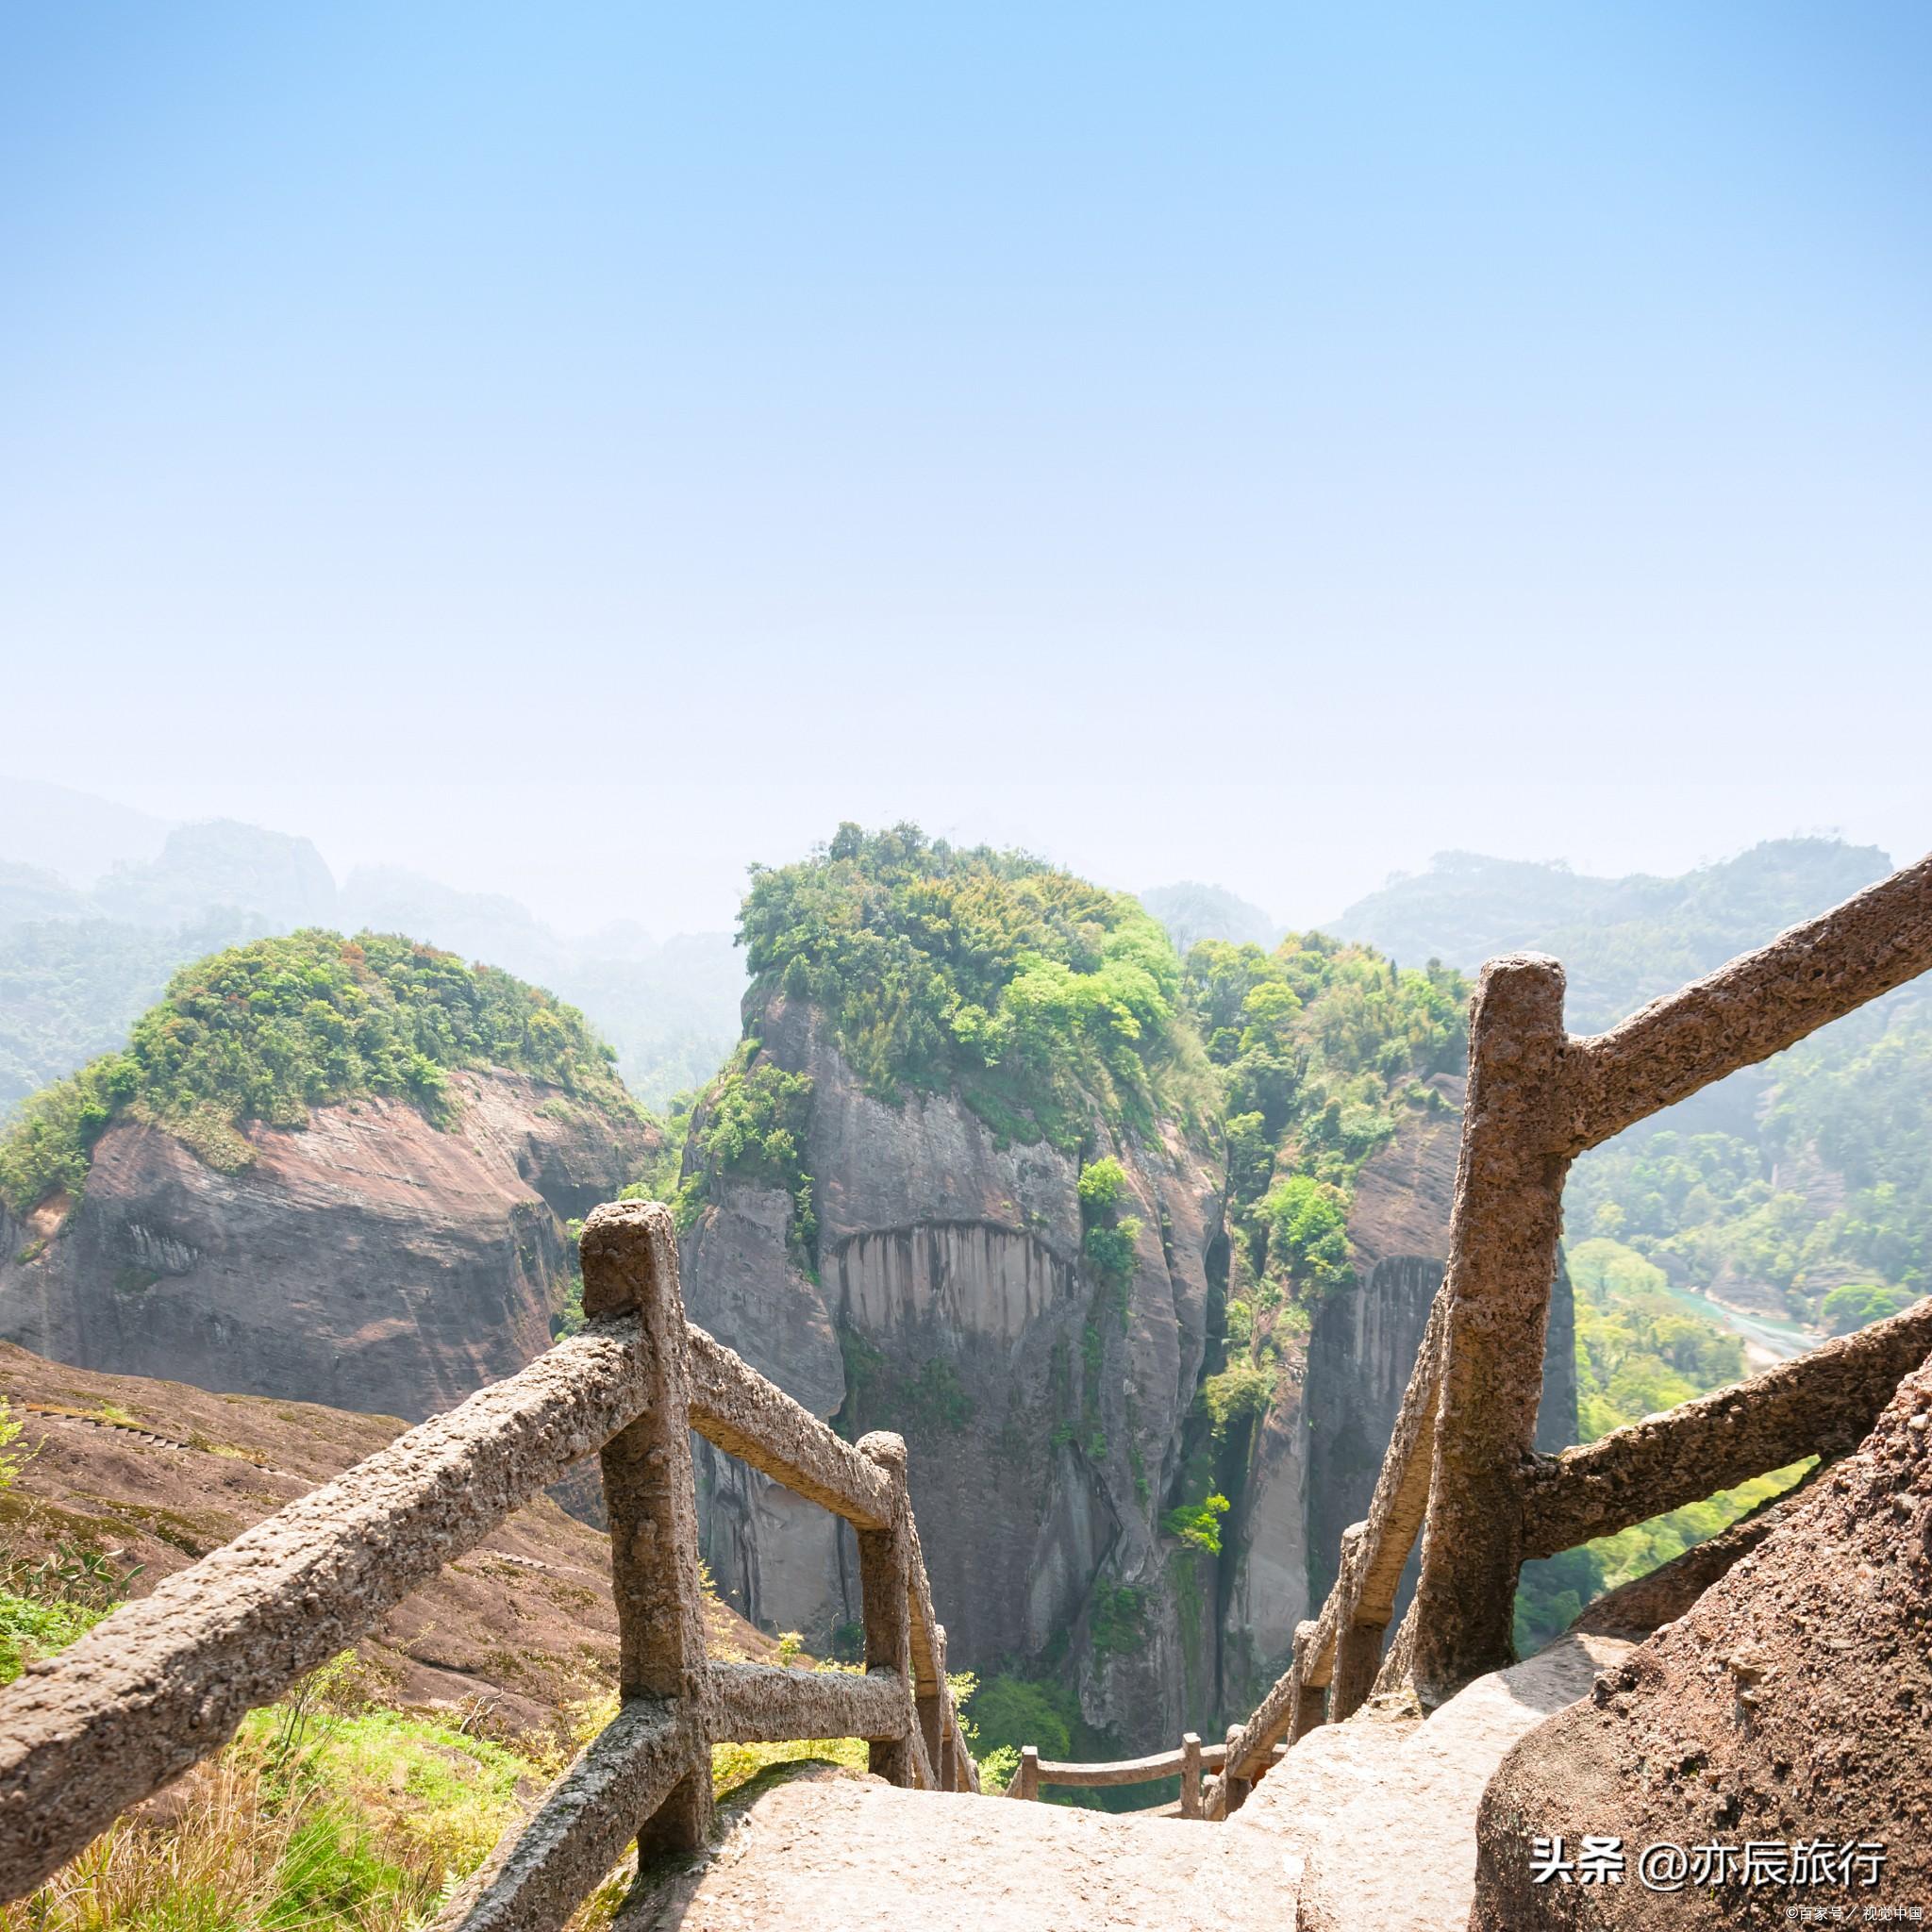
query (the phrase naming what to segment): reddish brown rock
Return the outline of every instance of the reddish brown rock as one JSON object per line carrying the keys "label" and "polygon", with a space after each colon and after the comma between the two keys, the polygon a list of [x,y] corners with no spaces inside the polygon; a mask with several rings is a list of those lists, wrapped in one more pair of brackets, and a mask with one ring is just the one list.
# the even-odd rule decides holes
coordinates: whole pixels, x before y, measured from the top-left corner
{"label": "reddish brown rock", "polygon": [[[1907,1378],[1861,1448],[1822,1479],[1779,1525],[1690,1608],[1599,1679],[1593,1695],[1532,1731],[1507,1758],[1486,1794],[1480,1816],[1475,1927],[1493,1932],[1549,1926],[1777,1925],[1793,1905],[1845,1906],[1856,1923],[1868,1906],[1932,1906],[1932,1364]],[[1827,1840],[1885,1845],[1881,1882],[1874,1888],[1726,1882],[1657,1893],[1636,1880],[1636,1856],[1649,1844],[1790,1844]],[[1531,1840],[1561,1834],[1574,1848],[1586,1833],[1621,1838],[1632,1865],[1624,1885],[1533,1884],[1529,1878]]]}
{"label": "reddish brown rock", "polygon": [[520,1367],[546,1345],[573,1265],[562,1218],[582,1215],[631,1180],[650,1143],[650,1129],[514,1075],[463,1071],[450,1077],[461,1111],[451,1127],[440,1130],[405,1102],[370,1097],[316,1109],[305,1129],[249,1127],[255,1160],[233,1174],[217,1172],[168,1132],[129,1120],[113,1125],[97,1145],[83,1201],[63,1218],[26,1229],[0,1210],[0,1336],[48,1357],[106,1372],[166,1376],[200,1386],[425,1418]]}
{"label": "reddish brown rock", "polygon": [[[105,1553],[116,1576],[135,1573],[128,1594],[138,1597],[282,1507],[391,1442],[403,1428],[399,1420],[284,1401],[211,1393],[177,1383],[82,1372],[0,1342],[0,1398],[25,1427],[16,1449],[28,1452],[14,1488],[0,1498],[0,1562],[30,1569],[66,1549]],[[360,1652],[386,1693],[406,1704],[482,1711],[492,1725],[546,1728],[577,1701],[615,1688],[616,1641],[608,1539],[542,1500],[523,1507],[482,1544],[394,1607]],[[715,1602],[708,1607],[711,1655],[769,1661],[776,1647]]]}

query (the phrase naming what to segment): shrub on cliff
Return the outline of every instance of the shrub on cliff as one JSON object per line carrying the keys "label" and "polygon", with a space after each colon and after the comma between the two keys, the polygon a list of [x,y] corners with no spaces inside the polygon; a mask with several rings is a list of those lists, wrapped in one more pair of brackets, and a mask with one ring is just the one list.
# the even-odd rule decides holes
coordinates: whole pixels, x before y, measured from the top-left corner
{"label": "shrub on cliff", "polygon": [[869,835],[851,824],[810,859],[780,868],[756,868],[740,922],[757,999],[781,992],[813,1001],[828,1017],[841,1050],[874,1096],[894,1103],[908,1088],[941,1091],[957,1083],[963,1098],[1003,1132],[1076,1145],[1096,1106],[1109,1118],[1146,1122],[1163,1106],[1188,1113],[1209,1097],[1199,1079],[1199,1049],[1175,1015],[1182,969],[1160,926],[1132,898],[1099,888],[1020,853],[953,847],[907,824]]}
{"label": "shrub on cliff", "polygon": [[441,1124],[454,1116],[444,1073],[458,1067],[497,1067],[526,1074],[601,1107],[633,1110],[605,1048],[574,1008],[492,967],[475,965],[402,937],[363,933],[355,939],[308,930],[222,951],[186,967],[171,981],[165,997],[138,1021],[126,1050],[104,1057],[30,1100],[0,1142],[0,1198],[18,1215],[57,1191],[79,1191],[93,1142],[112,1119],[125,1114],[164,1125],[216,1166],[238,1167],[253,1157],[241,1128],[250,1122],[302,1125],[312,1108],[367,1092],[405,1098]]}

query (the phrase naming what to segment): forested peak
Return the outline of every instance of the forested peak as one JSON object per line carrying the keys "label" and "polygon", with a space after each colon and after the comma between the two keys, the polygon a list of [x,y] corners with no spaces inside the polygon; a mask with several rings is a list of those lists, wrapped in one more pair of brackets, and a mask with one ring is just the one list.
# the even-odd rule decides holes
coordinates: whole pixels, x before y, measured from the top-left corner
{"label": "forested peak", "polygon": [[1406,959],[1436,957],[1471,971],[1497,954],[1526,948],[1551,953],[1563,961],[1568,976],[1568,1019],[1575,1030],[1595,1030],[1769,939],[1794,922],[1817,915],[1885,874],[1890,862],[1880,850],[1819,836],[1769,841],[1672,878],[1637,874],[1618,878],[1591,876],[1561,863],[1500,859],[1465,853],[1438,854],[1424,874],[1398,876],[1340,915],[1336,925]]}
{"label": "forested peak", "polygon": [[177,972],[162,999],[137,1022],[125,1050],[105,1056],[30,1100],[0,1142],[0,1197],[18,1213],[58,1191],[78,1191],[94,1139],[124,1113],[167,1127],[216,1166],[244,1165],[251,1152],[240,1129],[250,1122],[300,1126],[315,1107],[368,1092],[403,1097],[441,1123],[452,1113],[446,1070],[489,1067],[516,1071],[602,1106],[635,1110],[610,1063],[612,1056],[575,1009],[508,974],[398,936],[304,930],[212,953]]}
{"label": "forested peak", "polygon": [[1160,1079],[1189,1058],[1191,1042],[1175,1024],[1182,967],[1160,924],[1129,895],[1108,891],[1024,853],[952,845],[905,824],[873,833],[848,823],[808,859],[778,868],[755,868],[740,923],[758,1006],[777,992],[812,1001],[831,1018],[840,1047],[867,1088],[887,1099],[908,1088],[940,1089],[953,1083],[1005,1132],[1075,1140],[1095,1103],[1108,1115],[1152,1116]]}
{"label": "forested peak", "polygon": [[1268,1042],[1347,1073],[1457,1072],[1465,1041],[1463,1010],[1471,989],[1463,975],[1433,959],[1424,967],[1404,969],[1371,946],[1311,931],[1288,934],[1274,949],[1219,941],[1202,941],[1189,953],[1184,974],[1184,1006],[1196,1021],[1212,1059],[1225,1066]]}

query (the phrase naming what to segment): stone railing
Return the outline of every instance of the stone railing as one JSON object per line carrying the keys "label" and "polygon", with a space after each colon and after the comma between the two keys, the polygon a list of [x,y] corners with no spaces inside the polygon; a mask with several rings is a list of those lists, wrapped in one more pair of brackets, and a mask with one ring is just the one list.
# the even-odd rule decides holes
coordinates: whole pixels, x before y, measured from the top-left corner
{"label": "stone railing", "polygon": [[[1570,1037],[1563,1025],[1564,972],[1553,958],[1509,955],[1484,966],[1471,1013],[1470,1070],[1447,1265],[1365,1520],[1344,1533],[1337,1581],[1317,1617],[1298,1626],[1289,1667],[1247,1721],[1228,1731],[1224,1771],[1207,1786],[1205,1814],[1222,1818],[1240,1806],[1279,1745],[1355,1712],[1374,1690],[1410,1687],[1425,1708],[1510,1659],[1513,1608],[1520,1564],[1607,1535],[1808,1456],[1837,1457],[1862,1440],[1902,1377],[1932,1353],[1932,1301],[1724,1391],[1551,1457],[1532,1449],[1565,1175],[1574,1157],[1715,1080],[1772,1055],[1932,967],[1932,858],[1643,1009],[1604,1036]],[[1384,1641],[1403,1571],[1419,1535],[1423,1551],[1415,1598],[1385,1657]]]}
{"label": "stone railing", "polygon": [[[1225,1761],[1225,1745],[1204,1746],[1197,1733],[1189,1732],[1176,1749],[1138,1758],[1090,1762],[1067,1762],[1041,1759],[1037,1747],[1025,1746],[1006,1796],[1037,1801],[1044,1786],[1085,1789],[1116,1788],[1160,1781],[1179,1775],[1179,1799],[1173,1808],[1183,1817],[1204,1816],[1204,1773],[1220,1773]],[[1287,1747],[1277,1744],[1273,1755],[1277,1760]]]}
{"label": "stone railing", "polygon": [[[593,1450],[601,1450],[620,1637],[620,1711],[439,1918],[439,1926],[536,1932],[561,1925],[636,1840],[642,1854],[696,1847],[710,1824],[710,1745],[841,1737],[869,1740],[871,1769],[900,1785],[965,1791],[978,1787],[946,1683],[944,1630],[936,1623],[908,1493],[904,1442],[882,1434],[850,1445],[683,1316],[672,1217],[656,1203],[600,1208],[586,1224],[581,1246],[587,1326],[512,1376],[421,1426],[119,1610],[69,1649],[0,1691],[0,1901],[25,1894],[125,1810],[224,1746],[247,1712],[367,1633],[386,1612]],[[689,1430],[852,1523],[858,1546],[866,1649],[863,1674],[708,1661]]]}

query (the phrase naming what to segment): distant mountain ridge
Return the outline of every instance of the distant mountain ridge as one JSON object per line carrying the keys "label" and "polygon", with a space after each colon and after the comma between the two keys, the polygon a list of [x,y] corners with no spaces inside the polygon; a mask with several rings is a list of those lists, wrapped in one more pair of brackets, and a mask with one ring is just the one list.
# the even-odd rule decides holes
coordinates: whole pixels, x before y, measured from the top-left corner
{"label": "distant mountain ridge", "polygon": [[[1582,1158],[1565,1196],[1569,1238],[1614,1241],[1662,1269],[1674,1283],[1776,1314],[1830,1322],[1829,1295],[1881,1312],[1932,1288],[1932,991],[1913,983],[1759,1066],[1745,1069]],[[1893,869],[1885,852],[1824,838],[1776,840],[1676,877],[1591,878],[1560,866],[1442,853],[1424,874],[1393,881],[1340,915],[1338,929],[1408,960],[1434,956],[1467,969],[1501,952],[1529,947],[1559,958],[1568,974],[1567,1019],[1574,1031],[1597,1030],[1854,893]]]}
{"label": "distant mountain ridge", "polygon": [[1765,841],[1741,854],[1673,878],[1641,874],[1607,879],[1578,874],[1560,862],[1509,861],[1464,852],[1439,853],[1424,874],[1398,878],[1349,907],[1326,928],[1407,962],[1432,957],[1469,972],[1498,953],[1525,949],[1544,951],[1563,960],[1568,977],[1567,1011],[1574,1030],[1598,1030],[1661,994],[1772,938],[1787,924],[1829,908],[1890,872],[1893,863],[1882,850],[1820,837]]}
{"label": "distant mountain ridge", "polygon": [[64,788],[1,780],[0,828],[0,1116],[98,1054],[118,1047],[178,967],[225,945],[309,926],[396,932],[534,980],[591,1011],[633,1091],[654,1108],[710,1076],[736,1041],[744,975],[728,933],[680,935],[662,942],[626,924],[577,940],[558,934],[508,896],[464,891],[393,867],[357,868],[341,888],[312,841],[226,819],[175,826]]}
{"label": "distant mountain ridge", "polygon": [[1184,958],[1202,940],[1218,940],[1236,944],[1254,943],[1272,950],[1287,930],[1268,913],[1224,887],[1191,880],[1143,891],[1139,895],[1141,904],[1163,924],[1176,952]]}

